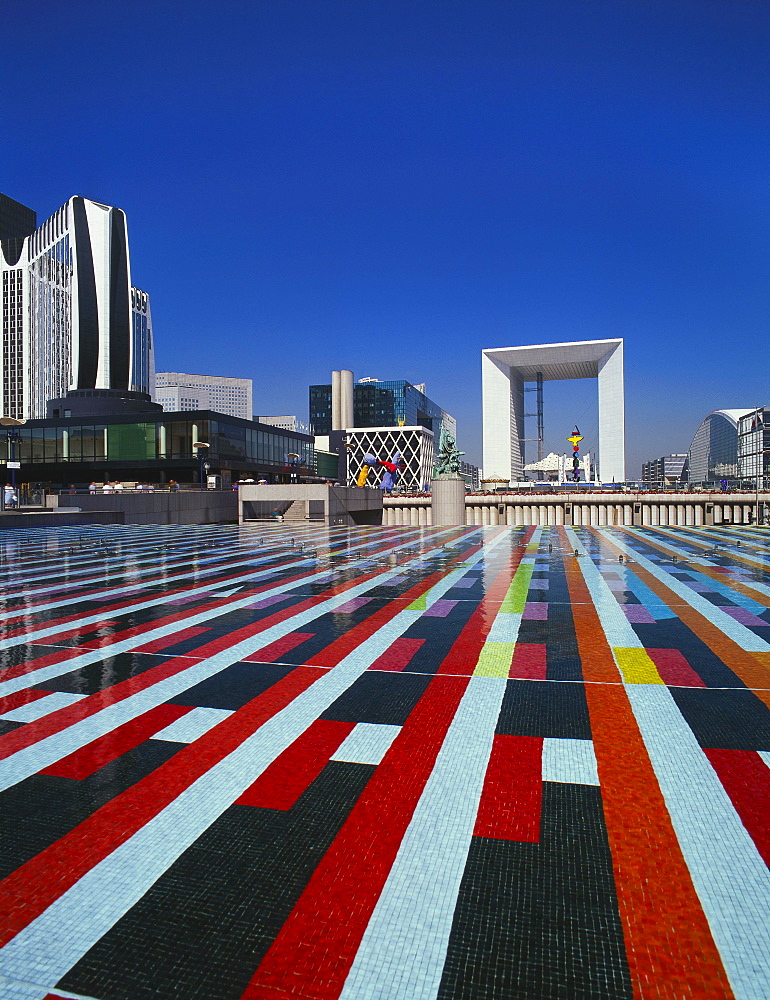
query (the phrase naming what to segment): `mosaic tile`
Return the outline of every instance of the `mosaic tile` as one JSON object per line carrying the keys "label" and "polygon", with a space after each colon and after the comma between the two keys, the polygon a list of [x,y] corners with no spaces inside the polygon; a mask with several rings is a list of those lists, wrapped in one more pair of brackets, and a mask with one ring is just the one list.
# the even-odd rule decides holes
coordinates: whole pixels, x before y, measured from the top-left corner
{"label": "mosaic tile", "polygon": [[100,1000],[406,1000],[678,1000],[682,997],[749,1000],[770,995],[770,835],[770,541],[761,528],[332,528],[315,525],[131,527],[118,525],[0,532],[0,755],[0,996],[29,1000],[67,994]]}

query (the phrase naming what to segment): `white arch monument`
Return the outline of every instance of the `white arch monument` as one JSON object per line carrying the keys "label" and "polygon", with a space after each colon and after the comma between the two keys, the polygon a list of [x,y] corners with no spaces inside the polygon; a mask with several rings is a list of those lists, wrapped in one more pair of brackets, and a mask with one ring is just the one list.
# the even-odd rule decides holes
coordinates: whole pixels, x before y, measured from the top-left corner
{"label": "white arch monument", "polygon": [[483,457],[483,477],[516,480],[523,479],[524,451],[524,382],[548,381],[594,378],[598,381],[599,456],[598,463],[600,482],[625,482],[624,388],[623,339],[611,339],[530,346],[488,349],[482,351]]}

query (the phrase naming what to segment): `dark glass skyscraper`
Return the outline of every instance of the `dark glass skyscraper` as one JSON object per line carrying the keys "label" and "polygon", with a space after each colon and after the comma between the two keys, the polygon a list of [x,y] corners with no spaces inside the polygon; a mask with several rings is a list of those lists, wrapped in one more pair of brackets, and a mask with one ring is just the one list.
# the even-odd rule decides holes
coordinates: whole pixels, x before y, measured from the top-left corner
{"label": "dark glass skyscraper", "polygon": [[[373,427],[423,426],[432,431],[437,442],[443,425],[449,433],[455,434],[455,420],[422,391],[405,380],[361,381],[354,385],[353,400],[354,428]],[[332,385],[309,386],[309,407],[311,431],[317,435],[328,435],[332,429]]]}

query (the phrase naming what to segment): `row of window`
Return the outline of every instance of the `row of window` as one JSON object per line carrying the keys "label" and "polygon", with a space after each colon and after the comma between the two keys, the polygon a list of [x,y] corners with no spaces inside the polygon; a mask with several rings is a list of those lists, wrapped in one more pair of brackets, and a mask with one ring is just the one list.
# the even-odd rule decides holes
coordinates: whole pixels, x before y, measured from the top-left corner
{"label": "row of window", "polygon": [[315,461],[313,444],[285,435],[232,425],[219,421],[165,421],[161,423],[104,424],[100,423],[53,427],[35,426],[19,427],[15,458],[23,462],[95,461],[135,461],[189,458],[197,456],[193,442],[206,442],[209,446],[205,453],[207,458],[214,461],[251,462],[279,467],[295,463],[311,469]]}

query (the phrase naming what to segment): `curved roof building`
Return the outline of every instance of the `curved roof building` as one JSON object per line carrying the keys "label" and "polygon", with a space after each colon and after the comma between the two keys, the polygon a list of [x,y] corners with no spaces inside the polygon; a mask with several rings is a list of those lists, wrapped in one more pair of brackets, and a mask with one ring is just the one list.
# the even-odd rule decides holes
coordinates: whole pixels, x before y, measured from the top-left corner
{"label": "curved roof building", "polygon": [[738,474],[738,419],[753,408],[749,407],[744,409],[714,410],[705,417],[696,431],[688,452],[688,482],[702,482],[736,478]]}

